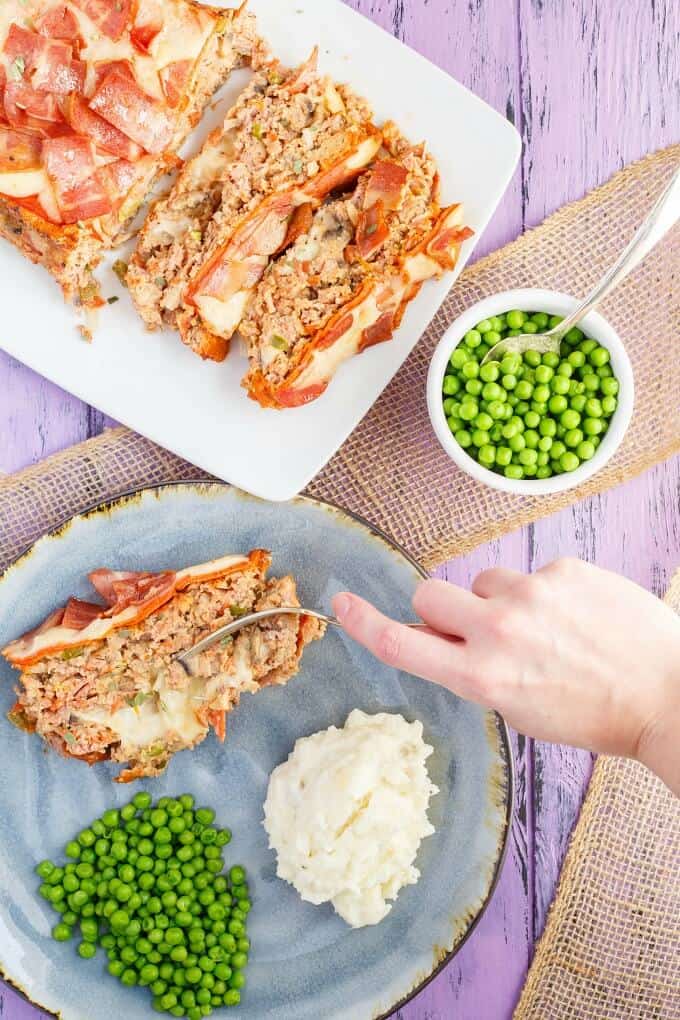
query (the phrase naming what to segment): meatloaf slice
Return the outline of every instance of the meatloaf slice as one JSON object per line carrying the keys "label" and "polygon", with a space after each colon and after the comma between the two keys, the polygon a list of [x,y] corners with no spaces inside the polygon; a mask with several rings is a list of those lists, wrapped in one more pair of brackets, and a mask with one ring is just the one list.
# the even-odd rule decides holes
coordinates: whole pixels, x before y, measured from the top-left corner
{"label": "meatloaf slice", "polygon": [[292,71],[274,62],[261,69],[228,113],[222,126],[210,135],[199,154],[185,166],[167,197],[156,203],[142,231],[127,273],[127,283],[138,310],[151,330],[166,325],[178,329],[184,342],[202,357],[220,361],[226,356],[231,336],[237,328],[250,295],[273,253],[287,244],[302,227],[312,207],[332,189],[351,181],[373,157],[380,144],[380,132],[372,125],[369,105],[349,89],[318,73],[316,51],[305,64]]}
{"label": "meatloaf slice", "polygon": [[264,406],[285,407],[303,404],[321,395],[341,361],[373,344],[389,339],[399,322],[407,302],[414,296],[423,280],[455,265],[459,244],[471,232],[460,228],[462,209],[458,206],[442,210],[439,204],[437,164],[423,145],[412,146],[391,122],[383,128],[383,147],[376,161],[360,176],[353,193],[326,201],[315,213],[306,231],[269,266],[254,295],[240,329],[247,342],[250,368],[243,385]]}
{"label": "meatloaf slice", "polygon": [[21,671],[18,699],[8,717],[17,725],[38,735],[63,755],[92,763],[104,760],[129,763],[117,778],[119,782],[160,774],[176,751],[194,747],[206,737],[210,727],[224,740],[226,714],[238,705],[241,692],[255,692],[269,684],[283,684],[296,673],[304,646],[324,631],[312,618],[279,615],[250,626],[194,657],[190,677],[174,657],[219,627],[252,610],[299,604],[293,577],[265,579],[271,555],[258,549],[245,556],[231,556],[176,572],[153,574],[97,570],[89,577],[106,604],[71,600],[36,629],[4,648],[3,655]]}
{"label": "meatloaf slice", "polygon": [[34,262],[44,265],[59,282],[66,298],[87,306],[102,304],[93,272],[104,250],[117,244],[157,178],[176,164],[176,151],[199,118],[207,101],[235,67],[259,57],[263,47],[257,36],[254,18],[244,8],[221,10],[189,0],[124,0],[73,0],[67,6],[54,0],[4,0],[0,20],[0,233]]}

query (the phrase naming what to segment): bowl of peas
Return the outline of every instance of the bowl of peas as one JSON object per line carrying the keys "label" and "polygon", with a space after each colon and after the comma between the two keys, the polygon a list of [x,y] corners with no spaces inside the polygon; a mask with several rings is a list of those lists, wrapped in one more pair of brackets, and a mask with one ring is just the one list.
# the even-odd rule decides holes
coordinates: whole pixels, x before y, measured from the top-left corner
{"label": "bowl of peas", "polygon": [[436,436],[453,461],[470,476],[494,488],[522,495],[548,495],[577,486],[600,470],[615,453],[629,424],[635,399],[632,366],[617,332],[598,312],[591,312],[564,337],[559,354],[527,350],[523,354],[507,353],[499,360],[481,363],[491,347],[506,337],[543,332],[558,324],[576,305],[576,299],[560,292],[538,289],[520,289],[503,292],[476,303],[451,324],[434,351],[427,382],[428,411]]}

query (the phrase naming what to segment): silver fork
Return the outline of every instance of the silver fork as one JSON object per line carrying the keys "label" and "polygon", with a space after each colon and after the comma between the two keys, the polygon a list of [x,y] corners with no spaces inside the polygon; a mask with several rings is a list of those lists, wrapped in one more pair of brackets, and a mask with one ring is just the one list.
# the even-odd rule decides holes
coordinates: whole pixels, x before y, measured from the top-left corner
{"label": "silver fork", "polygon": [[[231,636],[247,626],[262,620],[279,615],[302,615],[312,617],[331,626],[342,627],[341,623],[334,617],[317,611],[298,606],[296,607],[279,607],[262,610],[246,614],[219,628],[188,649],[175,655],[175,660],[191,675],[189,660],[225,638]],[[406,625],[410,627],[426,627],[424,623],[414,622]]]}

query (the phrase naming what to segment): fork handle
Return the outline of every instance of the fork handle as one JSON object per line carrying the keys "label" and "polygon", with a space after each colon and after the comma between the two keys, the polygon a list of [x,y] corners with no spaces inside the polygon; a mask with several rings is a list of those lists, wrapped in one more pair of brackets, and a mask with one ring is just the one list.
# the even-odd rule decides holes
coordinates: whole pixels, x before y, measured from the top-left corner
{"label": "fork handle", "polygon": [[561,338],[598,304],[634,270],[680,218],[680,166],[673,175],[669,183],[617,261],[573,313],[566,317],[551,334]]}

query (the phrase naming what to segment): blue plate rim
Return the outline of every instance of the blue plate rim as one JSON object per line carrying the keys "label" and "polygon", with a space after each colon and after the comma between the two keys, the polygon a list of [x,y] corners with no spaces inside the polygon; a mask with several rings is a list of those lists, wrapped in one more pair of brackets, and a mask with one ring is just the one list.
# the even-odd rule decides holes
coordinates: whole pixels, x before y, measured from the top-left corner
{"label": "blue plate rim", "polygon": [[[507,771],[507,785],[505,797],[505,813],[501,849],[494,866],[493,876],[484,900],[463,935],[435,966],[432,971],[403,997],[374,1019],[386,1020],[409,1003],[435,979],[455,957],[475,930],[486,911],[497,888],[509,848],[514,810],[516,783],[515,766],[508,725],[497,710],[491,710],[494,716],[502,747],[502,755]],[[203,475],[133,487],[101,501],[96,501],[65,517],[55,526],[32,541],[0,572],[0,582],[30,554],[37,542],[47,538],[56,538],[74,519],[108,511],[118,504],[147,492],[159,492],[175,488],[209,486],[242,492],[238,487],[208,475]],[[430,576],[426,569],[398,542],[385,531],[359,514],[332,501],[300,494],[285,502],[292,503],[302,502],[332,510],[346,516],[372,534],[410,563],[424,580]],[[63,1020],[62,1012],[55,1013],[30,997],[26,991],[8,975],[0,961],[0,979],[14,990],[22,999],[48,1016]],[[262,502],[269,502],[258,497],[243,494]]]}

